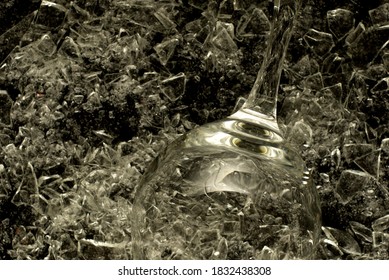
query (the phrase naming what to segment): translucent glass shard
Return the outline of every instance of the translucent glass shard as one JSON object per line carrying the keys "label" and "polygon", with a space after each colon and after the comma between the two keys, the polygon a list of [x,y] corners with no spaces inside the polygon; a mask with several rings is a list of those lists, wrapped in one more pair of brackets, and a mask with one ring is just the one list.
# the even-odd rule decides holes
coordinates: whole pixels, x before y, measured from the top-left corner
{"label": "translucent glass shard", "polygon": [[363,23],[361,21],[349,34],[346,38],[345,41],[349,45],[353,43],[365,30],[366,29]]}
{"label": "translucent glass shard", "polygon": [[314,53],[320,57],[322,57],[328,53],[335,46],[332,35],[328,33],[323,32],[313,29],[309,29],[309,30],[303,37],[304,40],[308,46]]}
{"label": "translucent glass shard", "polygon": [[53,40],[50,34],[46,34],[42,36],[40,40],[38,40],[35,44],[35,48],[40,52],[43,54],[48,56],[52,56],[56,51],[57,46],[56,45]]}
{"label": "translucent glass shard", "polygon": [[295,144],[296,146],[300,148],[304,146],[310,146],[312,143],[313,137],[312,139],[313,133],[313,132],[310,126],[302,120],[300,120],[295,123],[288,134],[287,133],[287,138],[290,142]]}
{"label": "translucent glass shard", "polygon": [[219,8],[218,17],[221,18],[231,18],[233,13],[235,9],[235,7],[234,6],[236,1],[232,0],[223,0],[220,4]]}
{"label": "translucent glass shard", "polygon": [[161,89],[165,96],[171,101],[175,101],[179,98],[185,93],[186,81],[186,77],[184,73],[179,73],[179,74],[164,80],[161,83]]}
{"label": "translucent glass shard", "polygon": [[176,26],[176,25],[169,17],[169,13],[163,8],[159,8],[154,14],[154,15],[166,30],[172,31]]}
{"label": "translucent glass shard", "polygon": [[389,50],[384,52],[383,51],[382,58],[383,64],[387,72],[389,72]]}
{"label": "translucent glass shard", "polygon": [[385,93],[389,92],[389,76],[378,81],[376,85],[371,89],[371,92],[375,94]]}
{"label": "translucent glass shard", "polygon": [[173,37],[165,39],[162,43],[157,44],[154,48],[162,65],[166,65],[167,63],[174,53],[175,49],[179,43],[180,41],[178,37],[177,36],[173,36]]}
{"label": "translucent glass shard", "polygon": [[341,199],[342,203],[347,203],[355,196],[358,191],[362,191],[363,189],[372,178],[366,173],[361,171],[351,170],[344,170],[341,174],[338,182],[336,187],[336,191],[339,195]]}
{"label": "translucent glass shard", "polygon": [[79,47],[77,43],[70,37],[66,37],[62,43],[58,51],[60,54],[71,59],[76,59],[80,58],[81,54],[80,48]]}
{"label": "translucent glass shard", "polygon": [[373,23],[374,24],[384,24],[388,22],[389,22],[389,3],[386,3],[376,8],[369,11],[369,13],[371,20]]}
{"label": "translucent glass shard", "polygon": [[372,230],[368,228],[362,224],[354,221],[352,221],[349,223],[352,231],[358,240],[365,242],[371,243],[373,242],[372,235]]}
{"label": "translucent glass shard", "polygon": [[323,231],[328,239],[329,239],[335,242],[339,247],[342,251],[348,254],[357,255],[361,254],[361,250],[359,246],[357,241],[348,232],[334,228],[330,227],[322,227]]}
{"label": "translucent glass shard", "polygon": [[351,162],[358,158],[371,153],[375,150],[375,146],[372,144],[345,144],[343,148],[343,154],[345,158],[346,161],[350,163]]}
{"label": "translucent glass shard", "polygon": [[377,219],[372,222],[372,227],[374,231],[376,231],[383,232],[389,228],[389,215],[386,215]]}
{"label": "translucent glass shard", "polygon": [[323,81],[322,74],[319,72],[309,76],[304,79],[303,84],[304,88],[312,90],[319,90],[323,88]]}
{"label": "translucent glass shard", "polygon": [[7,125],[11,123],[11,117],[10,117],[12,105],[13,105],[13,101],[6,90],[0,90],[0,123],[6,124]]}
{"label": "translucent glass shard", "polygon": [[43,26],[51,28],[55,28],[61,25],[65,18],[66,12],[67,12],[67,8],[59,4],[53,2],[47,1],[42,1],[42,3],[38,11],[38,13],[35,20],[35,23]]}
{"label": "translucent glass shard", "polygon": [[388,41],[389,35],[389,24],[385,24],[387,25],[377,26],[375,25],[366,29],[352,42],[350,44],[348,48],[348,53],[352,58],[355,65],[361,67],[367,64],[373,60],[377,55],[384,44]]}
{"label": "translucent glass shard", "polygon": [[319,65],[316,60],[312,58],[308,55],[305,55],[295,64],[292,66],[292,70],[298,74],[300,76],[304,77],[312,75],[319,72]]}
{"label": "translucent glass shard", "polygon": [[322,71],[323,73],[332,74],[341,73],[342,71],[342,63],[344,62],[344,58],[340,57],[338,54],[334,53],[330,54],[330,56],[329,54],[323,62]]}
{"label": "translucent glass shard", "polygon": [[383,246],[384,248],[388,248],[389,244],[389,234],[387,233],[373,231],[373,247],[375,248]]}
{"label": "translucent glass shard", "polygon": [[214,46],[221,51],[229,53],[232,53],[238,50],[236,43],[234,41],[234,26],[231,24],[219,22],[217,22],[215,35],[212,39],[211,41]]}
{"label": "translucent glass shard", "polygon": [[386,138],[381,141],[380,149],[379,162],[379,181],[382,182],[389,179],[389,138]]}
{"label": "translucent glass shard", "polygon": [[379,154],[380,154],[379,150],[376,150],[372,152],[359,157],[354,160],[354,161],[361,169],[369,174],[375,178],[378,178],[379,166]]}
{"label": "translucent glass shard", "polygon": [[246,14],[242,16],[238,24],[237,29],[237,36],[240,37],[252,37],[256,35],[264,35],[268,32],[270,28],[270,24],[269,20],[266,15],[261,9],[257,8],[256,8],[250,13],[252,14]]}
{"label": "translucent glass shard", "polygon": [[327,12],[327,20],[330,31],[334,34],[335,37],[339,39],[345,36],[354,26],[354,16],[353,12],[350,11],[345,9],[342,9],[338,8],[340,9],[331,10]]}

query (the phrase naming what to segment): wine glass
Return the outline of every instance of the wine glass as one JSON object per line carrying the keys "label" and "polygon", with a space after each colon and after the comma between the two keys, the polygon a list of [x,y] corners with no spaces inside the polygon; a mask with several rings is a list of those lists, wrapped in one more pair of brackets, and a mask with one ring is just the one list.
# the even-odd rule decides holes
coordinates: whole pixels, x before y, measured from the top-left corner
{"label": "wine glass", "polygon": [[284,139],[277,123],[276,112],[277,95],[284,58],[301,1],[284,1],[275,0],[267,49],[255,83],[245,103],[239,110],[227,118],[200,126],[181,136],[166,147],[152,163],[143,176],[136,192],[133,206],[132,239],[133,259],[307,259],[314,258],[321,227],[321,215],[316,188],[312,184],[304,162],[297,151],[292,148]]}

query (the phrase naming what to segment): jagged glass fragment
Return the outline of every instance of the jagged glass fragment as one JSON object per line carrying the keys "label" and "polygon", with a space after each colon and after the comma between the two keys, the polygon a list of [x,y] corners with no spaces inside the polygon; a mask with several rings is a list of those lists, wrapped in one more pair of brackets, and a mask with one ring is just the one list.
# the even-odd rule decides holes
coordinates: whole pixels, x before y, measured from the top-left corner
{"label": "jagged glass fragment", "polygon": [[383,139],[380,146],[379,165],[379,180],[382,181],[389,179],[389,138],[384,138],[386,139]]}
{"label": "jagged glass fragment", "polygon": [[7,124],[7,125],[10,124],[11,120],[10,114],[13,103],[13,101],[6,90],[0,90],[0,123]]}
{"label": "jagged glass fragment", "polygon": [[176,48],[180,41],[178,37],[177,36],[173,36],[164,40],[162,43],[157,44],[154,48],[157,54],[162,65],[166,65],[169,60],[172,56]]}
{"label": "jagged glass fragment", "polygon": [[350,11],[345,9],[342,9],[338,8],[340,9],[331,10],[327,12],[327,19],[328,25],[330,30],[336,38],[340,39],[346,35],[354,26],[354,16],[353,12]]}
{"label": "jagged glass fragment", "polygon": [[309,147],[312,143],[313,138],[313,133],[311,128],[308,124],[303,121],[305,120],[300,120],[295,123],[288,134],[287,135],[287,139],[298,147],[300,148],[303,146]]}
{"label": "jagged glass fragment", "polygon": [[56,28],[61,25],[65,18],[66,12],[67,12],[67,8],[59,4],[53,2],[47,1],[42,1],[42,3],[38,11],[35,21],[36,24],[44,26],[50,28]]}
{"label": "jagged glass fragment", "polygon": [[319,66],[319,65],[316,60],[312,58],[308,55],[305,55],[291,68],[294,72],[300,76],[304,77],[318,73],[320,69]]}
{"label": "jagged glass fragment", "polygon": [[225,0],[220,3],[218,15],[219,18],[231,18],[233,13],[235,9],[234,4],[235,1],[233,0]]}
{"label": "jagged glass fragment", "polygon": [[188,0],[189,5],[190,5],[198,9],[202,10],[206,10],[208,5],[208,1],[204,0]]}
{"label": "jagged glass fragment", "polygon": [[350,44],[348,48],[348,53],[352,58],[355,65],[359,67],[363,67],[374,59],[377,55],[384,44],[388,41],[389,35],[389,24],[381,26],[373,26],[368,28],[364,31],[352,42]]}
{"label": "jagged glass fragment", "polygon": [[317,101],[320,106],[321,106],[323,115],[329,120],[335,121],[343,118],[344,109],[341,103],[342,93],[342,84],[338,82],[338,84],[328,87],[322,89],[315,95],[319,97]]}
{"label": "jagged glass fragment", "polygon": [[59,53],[64,56],[71,59],[75,59],[80,58],[81,54],[80,49],[78,45],[72,38],[67,36],[62,43],[58,51],[58,53]]}
{"label": "jagged glass fragment", "polygon": [[211,40],[213,45],[220,50],[226,52],[234,52],[238,49],[236,44],[233,39],[234,37],[234,27],[232,24],[220,22],[217,22],[216,27],[216,34]]}
{"label": "jagged glass fragment", "polygon": [[345,158],[346,162],[350,163],[351,162],[358,158],[371,153],[375,150],[375,146],[372,144],[345,144],[343,148],[343,154]]}
{"label": "jagged glass fragment", "polygon": [[377,131],[370,126],[367,122],[364,122],[364,127],[365,133],[369,143],[371,143],[375,140],[377,139]]}
{"label": "jagged glass fragment", "polygon": [[50,34],[46,34],[42,36],[40,40],[38,40],[35,44],[35,49],[42,53],[43,54],[48,56],[52,56],[56,51],[56,45],[53,40]]}
{"label": "jagged glass fragment", "polygon": [[378,178],[379,166],[379,157],[380,151],[376,150],[372,152],[359,157],[354,160],[354,164],[355,163],[364,171],[368,173],[372,176],[376,178]]}
{"label": "jagged glass fragment", "polygon": [[347,36],[345,40],[346,44],[350,45],[352,43],[363,33],[366,29],[363,23],[361,21]]}
{"label": "jagged glass fragment", "polygon": [[382,58],[383,64],[385,68],[387,71],[388,73],[389,71],[389,51],[387,51],[382,54]]}
{"label": "jagged glass fragment", "polygon": [[348,232],[334,228],[330,227],[322,227],[322,229],[326,237],[331,240],[335,242],[343,252],[353,255],[357,255],[361,254],[361,250],[357,242]]}
{"label": "jagged glass fragment", "polygon": [[385,215],[385,216],[379,218],[372,222],[372,227],[374,231],[376,231],[383,232],[389,228],[389,215]]}
{"label": "jagged glass fragment", "polygon": [[389,90],[389,77],[386,77],[377,82],[377,83],[371,90],[372,93],[376,94],[383,93],[387,93]]}
{"label": "jagged glass fragment", "polygon": [[320,91],[322,92],[327,104],[332,103],[334,99],[335,100],[339,102],[342,100],[343,90],[342,83],[337,83],[337,84],[327,87],[324,88]]}
{"label": "jagged glass fragment", "polygon": [[181,97],[185,92],[186,82],[186,77],[184,73],[179,73],[179,74],[164,80],[161,83],[161,89],[165,96],[171,101],[175,101]]}
{"label": "jagged glass fragment", "polygon": [[389,244],[389,234],[387,233],[373,231],[373,247],[376,248],[382,246],[383,246],[387,247]]}
{"label": "jagged glass fragment", "polygon": [[372,235],[372,230],[368,228],[362,224],[355,221],[351,221],[349,224],[352,231],[358,240],[365,242],[371,243],[373,242]]}
{"label": "jagged glass fragment", "polygon": [[305,79],[303,82],[303,84],[304,88],[312,90],[319,90],[323,88],[323,80],[321,72],[318,72],[316,73],[305,78]]}
{"label": "jagged glass fragment", "polygon": [[359,171],[355,170],[344,170],[341,174],[338,183],[336,187],[336,191],[339,195],[341,199],[342,203],[346,204],[352,199],[357,192],[363,190],[364,186],[368,183],[371,178],[366,172]]}
{"label": "jagged glass fragment", "polygon": [[236,102],[234,107],[233,112],[235,112],[242,108],[243,104],[245,103],[247,99],[243,97],[239,97]]}
{"label": "jagged glass fragment", "polygon": [[257,8],[255,8],[252,12],[251,14],[246,14],[242,16],[237,26],[237,36],[240,37],[252,37],[256,35],[265,35],[270,29],[270,22],[265,13],[261,9]]}
{"label": "jagged glass fragment", "polygon": [[327,238],[323,238],[321,241],[320,247],[321,255],[321,259],[328,259],[332,260],[341,259],[341,258],[344,254],[336,242],[332,240]]}
{"label": "jagged glass fragment", "polygon": [[342,71],[342,62],[345,60],[336,53],[331,53],[331,54],[327,56],[325,60],[323,61],[322,70],[323,73],[334,74]]}
{"label": "jagged glass fragment", "polygon": [[373,23],[374,24],[383,24],[388,22],[389,20],[389,3],[386,3],[380,6],[375,9],[370,10],[369,13],[371,20]]}
{"label": "jagged glass fragment", "polygon": [[314,53],[320,57],[322,57],[328,53],[335,46],[332,35],[328,33],[323,32],[313,29],[309,29],[308,31],[303,37],[304,40],[308,46]]}
{"label": "jagged glass fragment", "polygon": [[166,30],[171,30],[175,29],[176,25],[169,17],[169,15],[167,11],[162,7],[155,12],[154,15]]}

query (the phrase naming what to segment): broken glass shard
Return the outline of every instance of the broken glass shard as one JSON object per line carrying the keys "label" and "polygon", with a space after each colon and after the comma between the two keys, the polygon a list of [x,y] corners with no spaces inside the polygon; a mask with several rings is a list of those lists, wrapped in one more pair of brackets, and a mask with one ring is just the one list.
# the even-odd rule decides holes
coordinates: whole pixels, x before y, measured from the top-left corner
{"label": "broken glass shard", "polygon": [[352,42],[350,44],[348,48],[348,53],[352,58],[356,66],[363,67],[374,59],[384,44],[388,41],[389,35],[389,24],[381,26],[373,26],[368,28],[364,31]]}
{"label": "broken glass shard", "polygon": [[298,147],[300,148],[304,146],[307,147],[311,145],[312,143],[313,132],[310,126],[302,120],[300,120],[295,123],[291,129],[291,130],[287,135],[287,139]]}
{"label": "broken glass shard", "polygon": [[326,57],[323,62],[322,68],[322,72],[325,73],[331,74],[335,74],[342,71],[342,66],[341,68],[342,62],[345,60],[336,53],[332,53]]}
{"label": "broken glass shard", "polygon": [[382,58],[383,64],[387,72],[389,72],[389,51],[384,51],[382,55]]}
{"label": "broken glass shard", "polygon": [[51,34],[46,34],[42,36],[40,40],[38,40],[35,44],[35,49],[36,49],[43,54],[48,56],[52,56],[56,51],[56,45],[50,35]]}
{"label": "broken glass shard", "polygon": [[303,77],[309,76],[319,72],[319,66],[316,60],[312,58],[308,55],[304,55],[295,65],[293,65],[291,69],[300,76]]}
{"label": "broken glass shard", "polygon": [[12,104],[13,106],[13,101],[6,90],[0,90],[0,123],[6,124],[6,125],[10,124],[11,120],[11,115],[10,117],[11,112]]}
{"label": "broken glass shard", "polygon": [[327,12],[327,20],[330,31],[333,33],[336,38],[340,39],[344,37],[354,26],[354,13],[348,10],[339,8],[340,9],[331,10]]}
{"label": "broken glass shard", "polygon": [[169,15],[167,11],[162,7],[155,12],[154,15],[162,25],[165,29],[170,31],[174,29],[175,29],[176,25],[169,17]]}
{"label": "broken glass shard", "polygon": [[349,254],[353,255],[357,255],[361,254],[361,250],[358,244],[358,243],[348,232],[334,228],[330,227],[322,227],[323,231],[324,232],[326,237],[336,243],[343,252]]}
{"label": "broken glass shard", "polygon": [[180,41],[178,36],[174,36],[164,40],[162,43],[157,44],[154,48],[162,65],[166,65],[167,63],[174,53],[175,49],[179,44]]}
{"label": "broken glass shard", "polygon": [[376,231],[383,232],[389,228],[389,215],[385,215],[385,216],[379,218],[372,222],[372,227],[374,231]]}
{"label": "broken glass shard", "polygon": [[219,8],[218,17],[222,19],[227,19],[231,18],[234,11],[234,2],[236,1],[230,0],[223,0],[220,4]]}
{"label": "broken glass shard", "polygon": [[380,151],[376,150],[372,152],[356,158],[353,162],[358,165],[361,169],[369,174],[375,178],[378,178],[379,166],[379,157]]}
{"label": "broken glass shard", "polygon": [[315,90],[319,90],[323,88],[323,80],[321,72],[318,72],[305,78],[303,82],[303,85],[305,89]]}
{"label": "broken glass shard", "polygon": [[328,33],[323,32],[313,29],[309,29],[309,30],[303,37],[304,40],[308,46],[314,53],[320,57],[324,56],[335,46],[332,35]]}
{"label": "broken glass shard", "polygon": [[374,94],[385,93],[389,92],[389,77],[386,77],[377,82],[377,83],[371,90],[372,93]]}
{"label": "broken glass shard", "polygon": [[347,36],[345,40],[345,42],[349,45],[355,41],[365,30],[366,29],[363,23],[361,21],[357,26],[357,27],[352,30]]}
{"label": "broken glass shard", "polygon": [[183,73],[179,73],[179,74],[164,80],[161,83],[161,89],[163,93],[169,100],[173,102],[180,98],[185,92],[186,82],[186,75]]}
{"label": "broken glass shard", "polygon": [[381,246],[388,247],[389,243],[389,234],[387,233],[373,231],[373,246],[374,248],[381,247]]}
{"label": "broken glass shard", "polygon": [[62,43],[58,51],[60,54],[71,59],[76,59],[80,58],[81,54],[80,49],[77,43],[70,37],[66,37]]}
{"label": "broken glass shard", "polygon": [[361,241],[371,243],[373,242],[372,235],[372,230],[368,228],[362,224],[354,221],[351,221],[349,224],[352,231],[356,237],[358,239]]}
{"label": "broken glass shard", "polygon": [[65,18],[66,12],[67,12],[67,8],[59,4],[53,2],[47,1],[42,1],[42,3],[38,11],[35,21],[36,24],[44,26],[50,28],[56,28],[61,25]]}
{"label": "broken glass shard", "polygon": [[389,3],[386,3],[380,6],[375,9],[370,10],[369,13],[371,20],[373,23],[374,24],[383,24],[389,22]]}
{"label": "broken glass shard", "polygon": [[212,43],[215,47],[221,51],[225,52],[234,53],[238,49],[236,44],[234,41],[234,28],[232,24],[223,23],[221,22],[217,22],[216,27],[216,35],[211,39]]}
{"label": "broken glass shard", "polygon": [[344,170],[341,174],[338,182],[336,188],[336,193],[340,196],[341,202],[345,204],[349,202],[355,196],[357,192],[362,191],[371,178],[367,173],[361,171],[353,170]]}
{"label": "broken glass shard", "polygon": [[383,139],[380,146],[379,165],[379,180],[382,181],[389,177],[389,138],[384,138],[386,139]]}
{"label": "broken glass shard", "polygon": [[241,38],[244,37],[252,37],[258,35],[266,35],[270,28],[270,24],[269,20],[266,15],[261,9],[257,8],[256,8],[250,13],[252,14],[246,14],[242,16],[237,26],[237,37]]}
{"label": "broken glass shard", "polygon": [[345,144],[343,148],[343,154],[345,158],[346,162],[350,163],[351,162],[358,158],[371,153],[375,150],[375,146],[372,144]]}

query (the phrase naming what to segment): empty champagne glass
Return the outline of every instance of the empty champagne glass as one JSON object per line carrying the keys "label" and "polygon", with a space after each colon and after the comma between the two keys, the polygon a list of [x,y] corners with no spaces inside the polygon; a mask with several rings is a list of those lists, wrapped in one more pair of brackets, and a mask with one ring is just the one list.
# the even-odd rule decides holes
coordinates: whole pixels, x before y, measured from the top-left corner
{"label": "empty champagne glass", "polygon": [[285,142],[276,120],[276,105],[279,82],[286,50],[291,36],[296,16],[301,6],[301,1],[275,1],[271,29],[266,53],[255,83],[245,104],[236,112],[227,118],[198,127],[180,137],[168,146],[153,162],[144,175],[136,192],[133,208],[132,235],[133,259],[305,259],[314,258],[321,227],[321,214],[316,190],[311,181],[304,162],[298,153]]}

